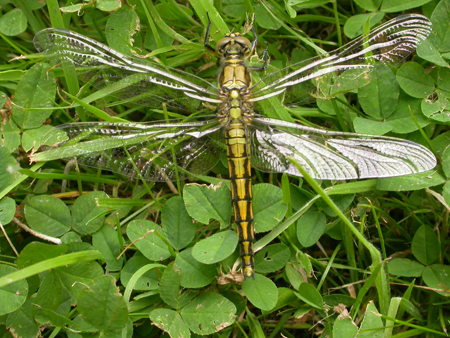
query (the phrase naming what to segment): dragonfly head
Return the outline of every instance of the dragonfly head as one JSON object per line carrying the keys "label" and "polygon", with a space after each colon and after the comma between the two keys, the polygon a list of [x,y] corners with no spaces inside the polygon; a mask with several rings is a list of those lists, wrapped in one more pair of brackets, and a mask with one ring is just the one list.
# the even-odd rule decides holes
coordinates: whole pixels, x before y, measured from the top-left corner
{"label": "dragonfly head", "polygon": [[221,56],[231,56],[235,55],[240,56],[247,56],[251,53],[252,45],[250,41],[239,33],[232,32],[234,33],[227,33],[224,38],[219,40],[216,46],[216,52]]}

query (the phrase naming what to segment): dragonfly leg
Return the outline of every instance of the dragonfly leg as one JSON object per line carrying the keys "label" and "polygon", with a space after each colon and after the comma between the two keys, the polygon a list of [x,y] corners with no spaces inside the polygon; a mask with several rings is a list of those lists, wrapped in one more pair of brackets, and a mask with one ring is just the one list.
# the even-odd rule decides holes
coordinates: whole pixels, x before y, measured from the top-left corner
{"label": "dragonfly leg", "polygon": [[263,55],[264,65],[260,67],[248,67],[253,71],[265,71],[267,69],[268,61],[268,53],[267,53],[269,45],[266,42],[266,48],[264,50]]}
{"label": "dragonfly leg", "polygon": [[[248,67],[253,71],[265,71],[267,67],[268,61],[268,53],[267,55],[268,46],[269,46],[266,41],[266,48],[265,48],[263,53],[264,65],[261,67]],[[253,25],[252,24],[252,28],[251,28],[255,38],[251,46],[251,53],[255,50],[258,40],[257,34],[255,29]]]}
{"label": "dragonfly leg", "polygon": [[204,42],[204,46],[209,50],[214,53],[216,53],[215,49],[211,46],[210,46],[208,42],[209,38],[211,25],[212,23],[209,17],[208,11],[206,14],[208,19],[208,25],[206,31]]}
{"label": "dragonfly leg", "polygon": [[252,26],[252,31],[254,35],[255,38],[253,42],[252,43],[251,48],[251,52],[253,52],[255,50],[258,40],[256,31],[253,25]]}

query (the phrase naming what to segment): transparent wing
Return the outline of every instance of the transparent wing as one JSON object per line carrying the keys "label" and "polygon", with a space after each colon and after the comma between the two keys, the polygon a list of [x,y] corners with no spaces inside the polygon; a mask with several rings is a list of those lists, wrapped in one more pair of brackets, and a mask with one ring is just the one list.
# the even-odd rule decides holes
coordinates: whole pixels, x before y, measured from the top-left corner
{"label": "transparent wing", "polygon": [[158,181],[184,179],[190,175],[203,174],[212,168],[218,161],[224,151],[224,145],[222,125],[214,118],[207,121],[186,122],[172,121],[165,123],[83,123],[64,124],[54,128],[43,137],[42,143],[45,151],[31,156],[31,161],[47,161],[57,159],[69,159],[76,158],[79,164],[94,168],[108,170],[132,178],[143,178],[149,181]]}
{"label": "transparent wing", "polygon": [[[400,62],[415,50],[418,45],[428,37],[432,30],[431,23],[426,17],[416,14],[409,14],[397,17],[376,28],[369,33],[358,38],[325,56],[320,56],[294,64],[269,75],[254,85],[251,89],[251,101],[256,102],[281,93],[285,95],[284,104],[299,102],[303,100],[302,95],[306,93],[321,97],[328,97],[362,87],[370,81],[370,73],[374,63],[379,62],[394,64]],[[349,83],[352,88],[342,88],[342,83]],[[314,79],[315,83],[311,84],[310,80]]]}
{"label": "transparent wing", "polygon": [[343,180],[363,178],[393,177],[423,172],[436,167],[436,158],[430,150],[418,144],[402,139],[351,133],[331,132],[274,119],[258,117],[254,119],[250,127],[252,166],[264,172],[284,172],[296,176],[301,176],[300,171],[287,159],[291,158],[301,165],[313,178],[324,180]]}
{"label": "transparent wing", "polygon": [[100,89],[108,86],[108,94],[151,107],[160,107],[163,101],[167,106],[180,110],[187,110],[198,109],[200,102],[191,98],[216,104],[219,91],[214,85],[194,75],[144,60],[130,57],[122,54],[96,41],[69,30],[50,28],[38,32],[34,39],[34,44],[37,50],[43,53],[54,64],[62,64],[64,68],[70,74]]}

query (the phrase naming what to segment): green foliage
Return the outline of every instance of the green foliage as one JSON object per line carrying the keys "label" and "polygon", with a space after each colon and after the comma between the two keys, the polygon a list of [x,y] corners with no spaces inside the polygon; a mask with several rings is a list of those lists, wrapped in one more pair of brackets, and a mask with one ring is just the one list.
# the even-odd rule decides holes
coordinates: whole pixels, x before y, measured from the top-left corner
{"label": "green foliage", "polygon": [[[2,337],[35,337],[41,334],[53,337],[154,337],[158,336],[183,337],[206,335],[217,337],[292,337],[321,335],[339,337],[445,336],[450,315],[448,303],[450,274],[448,224],[450,197],[450,76],[449,1],[358,0],[354,3],[320,0],[298,1],[167,1],[155,2],[104,0],[67,3],[49,0],[3,2],[0,23],[0,106],[1,110],[0,143],[0,330]],[[225,158],[208,175],[173,184],[127,181],[118,175],[69,164],[58,159],[87,151],[75,143],[68,153],[39,153],[41,142],[51,144],[67,135],[56,132],[46,134],[52,126],[77,121],[123,121],[148,122],[173,117],[186,118],[164,106],[149,110],[113,96],[111,88],[96,88],[90,83],[80,87],[69,62],[56,69],[35,51],[31,38],[43,28],[55,27],[71,29],[106,44],[124,54],[148,58],[163,65],[178,68],[216,83],[216,58],[204,49],[203,41],[208,15],[211,20],[211,46],[232,29],[245,33],[247,14],[257,13],[254,24],[258,37],[257,54],[261,56],[267,42],[271,73],[290,64],[289,60],[300,61],[335,48],[404,11],[426,14],[433,22],[433,33],[402,66],[377,65],[369,80],[348,71],[338,77],[328,76],[314,80],[319,90],[306,87],[295,94],[308,106],[284,107],[278,98],[270,98],[261,103],[268,116],[336,130],[396,136],[426,145],[438,156],[440,165],[433,171],[409,176],[352,182],[321,182],[316,188],[332,199],[322,198],[300,178],[253,172],[253,208],[256,232],[255,279],[244,280],[238,269],[239,247],[233,217]],[[47,163],[29,164],[28,156]],[[255,82],[265,75],[256,72]],[[252,65],[262,65],[253,58]]]}
{"label": "green foliage", "polygon": [[[28,283],[24,280],[20,280],[16,282],[9,284],[1,289],[1,294],[2,306],[1,310],[0,315],[4,315],[15,311],[19,309],[25,302],[27,298],[28,294]],[[0,276],[6,276],[16,271],[17,269],[13,267],[6,265],[0,265]]]}
{"label": "green foliage", "polygon": [[26,17],[20,8],[16,8],[3,15],[0,19],[0,32],[8,36],[14,36],[24,32],[27,27],[27,21]]}

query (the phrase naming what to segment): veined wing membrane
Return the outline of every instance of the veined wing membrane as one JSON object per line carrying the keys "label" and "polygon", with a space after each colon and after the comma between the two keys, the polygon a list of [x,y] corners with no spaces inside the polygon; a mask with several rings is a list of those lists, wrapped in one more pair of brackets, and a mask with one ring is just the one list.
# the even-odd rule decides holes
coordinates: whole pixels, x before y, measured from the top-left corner
{"label": "veined wing membrane", "polygon": [[43,30],[37,33],[34,39],[35,47],[47,57],[53,64],[63,64],[65,69],[72,75],[100,89],[107,87],[110,95],[125,99],[129,102],[134,102],[154,108],[161,107],[161,103],[165,103],[169,107],[180,110],[191,110],[200,108],[200,102],[192,99],[214,103],[218,103],[219,89],[207,81],[192,74],[154,63],[124,55],[92,39],[68,30],[51,28]]}
{"label": "veined wing membrane", "polygon": [[[283,92],[285,93],[285,104],[291,104],[301,101],[298,94],[304,91],[304,85],[311,90],[316,87],[316,93],[309,93],[314,96],[323,97],[329,97],[344,92],[359,88],[370,82],[370,73],[374,63],[381,62],[388,64],[395,64],[400,62],[413,52],[420,43],[426,39],[432,30],[431,23],[426,17],[416,14],[410,14],[397,17],[374,29],[368,34],[354,40],[326,56],[318,56],[289,66],[265,77],[251,88],[251,101],[256,102]],[[353,88],[342,88],[343,77]],[[312,87],[307,85],[313,79],[316,83]]]}
{"label": "veined wing membrane", "polygon": [[313,178],[323,180],[342,180],[368,178],[391,177],[423,172],[436,167],[436,158],[430,150],[418,144],[397,138],[338,132],[331,132],[274,119],[258,117],[254,118],[250,127],[252,164],[257,169],[267,172],[284,172],[296,176],[301,176],[300,172],[288,159],[292,159],[299,163]]}
{"label": "veined wing membrane", "polygon": [[169,179],[185,179],[189,175],[203,174],[211,169],[218,161],[224,151],[224,144],[222,126],[215,117],[207,121],[186,122],[172,121],[165,123],[84,123],[64,124],[54,128],[44,136],[42,141],[45,152],[38,153],[31,156],[31,161],[45,161],[57,159],[67,159],[76,158],[79,164],[94,168],[108,170],[132,178],[143,178],[149,181],[163,181]]}

